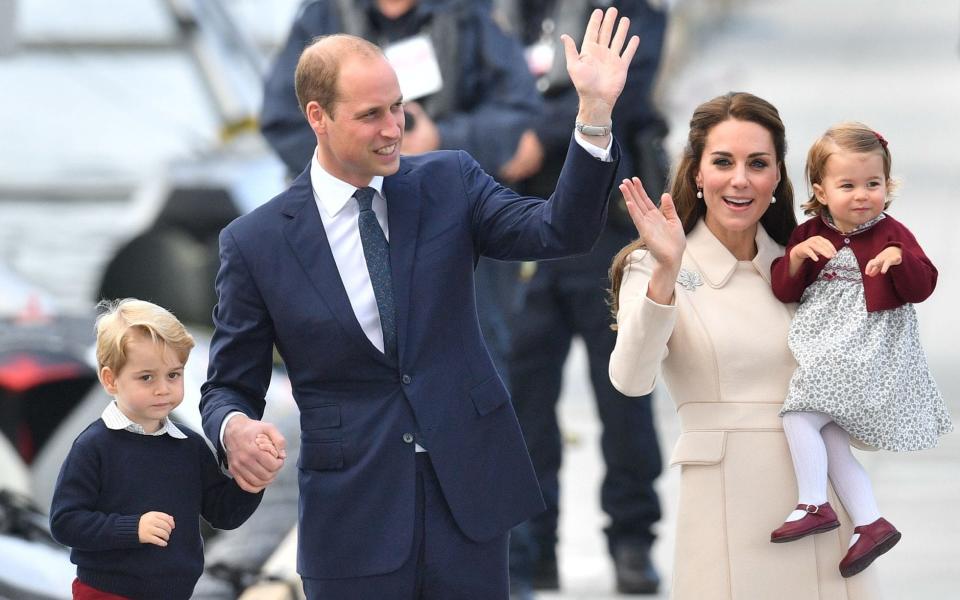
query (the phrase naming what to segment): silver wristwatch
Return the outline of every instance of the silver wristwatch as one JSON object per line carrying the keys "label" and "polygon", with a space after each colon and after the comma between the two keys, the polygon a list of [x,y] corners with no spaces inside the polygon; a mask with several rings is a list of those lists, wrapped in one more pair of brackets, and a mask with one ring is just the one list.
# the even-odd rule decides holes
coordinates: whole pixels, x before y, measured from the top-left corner
{"label": "silver wristwatch", "polygon": [[608,135],[611,131],[611,126],[609,125],[602,126],[592,125],[588,125],[578,121],[575,124],[575,129],[583,135],[586,136],[595,136],[599,137]]}

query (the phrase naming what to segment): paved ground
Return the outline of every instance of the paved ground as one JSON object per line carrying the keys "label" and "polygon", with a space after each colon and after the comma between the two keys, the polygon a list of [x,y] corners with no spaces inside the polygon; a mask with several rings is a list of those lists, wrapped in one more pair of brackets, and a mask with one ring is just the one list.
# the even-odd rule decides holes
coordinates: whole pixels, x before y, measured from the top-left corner
{"label": "paved ground", "polygon": [[[960,165],[956,148],[960,133],[960,26],[960,6],[955,2],[906,3],[893,0],[781,0],[776,2],[681,0],[678,9],[683,28],[675,33],[683,42],[683,55],[675,54],[662,89],[663,104],[673,126],[671,151],[678,152],[694,105],[729,90],[749,90],[773,102],[780,110],[788,130],[790,172],[799,198],[806,192],[801,172],[807,147],[831,123],[849,118],[863,121],[882,132],[890,142],[895,172],[904,182],[890,212],[911,227],[941,272],[936,295],[919,307],[922,334],[934,372],[956,419],[960,419],[958,356],[954,344],[960,334],[960,320],[953,313],[960,289],[960,245],[955,244]],[[960,435],[952,434],[936,450],[906,454],[882,453],[859,454],[874,482],[881,511],[905,533],[900,546],[876,563],[888,600],[937,600],[957,597],[960,524],[955,508],[960,504]],[[602,466],[599,453],[599,430],[585,376],[584,355],[580,352],[569,361],[561,413],[568,442],[562,479],[563,487],[560,562],[564,586],[562,594],[541,594],[542,600],[614,598],[612,569],[600,534],[605,519],[597,503]],[[668,582],[671,569],[678,473],[668,470],[659,482],[665,513],[654,558]],[[665,392],[655,402],[662,445],[667,457],[679,427]]]}

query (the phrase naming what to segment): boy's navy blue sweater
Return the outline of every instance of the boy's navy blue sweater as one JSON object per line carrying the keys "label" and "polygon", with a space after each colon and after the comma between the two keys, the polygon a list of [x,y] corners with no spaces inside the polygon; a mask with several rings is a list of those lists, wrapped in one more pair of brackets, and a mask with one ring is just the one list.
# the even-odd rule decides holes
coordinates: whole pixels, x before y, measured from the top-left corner
{"label": "boy's navy blue sweater", "polygon": [[[235,529],[255,511],[263,494],[246,493],[231,479],[222,473],[211,451],[200,435],[179,425],[187,439],[175,439],[168,435],[152,436],[110,429],[99,419],[78,435],[63,465],[55,488],[50,515],[51,530],[56,540],[72,548],[71,561],[76,564],[79,581],[100,590],[133,598],[175,600],[189,598],[203,570],[203,546],[199,528],[199,515],[218,529]],[[166,547],[139,542],[138,529],[140,516],[153,510],[174,516],[175,527]]]}

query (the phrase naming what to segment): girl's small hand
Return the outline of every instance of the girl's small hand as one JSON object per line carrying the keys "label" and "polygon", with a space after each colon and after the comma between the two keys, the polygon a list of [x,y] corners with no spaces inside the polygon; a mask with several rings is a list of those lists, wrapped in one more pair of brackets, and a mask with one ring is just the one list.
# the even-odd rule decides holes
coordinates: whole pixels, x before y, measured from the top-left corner
{"label": "girl's small hand", "polygon": [[792,248],[790,255],[791,260],[796,260],[801,261],[807,259],[817,262],[820,256],[830,259],[836,255],[836,250],[832,243],[822,236],[812,236]]}
{"label": "girl's small hand", "polygon": [[664,193],[661,198],[661,203],[659,209],[650,199],[645,191],[639,178],[635,177],[629,179],[624,179],[619,188],[623,194],[628,211],[635,226],[648,251],[662,266],[679,269],[686,242],[683,225],[677,213],[670,194]]}
{"label": "girl's small hand", "polygon": [[808,259],[817,262],[820,256],[830,259],[836,255],[836,250],[832,243],[822,236],[812,236],[794,246],[789,253],[789,275],[792,277],[796,276],[803,262]]}
{"label": "girl's small hand", "polygon": [[865,272],[867,276],[874,277],[880,274],[886,274],[890,267],[898,265],[902,263],[902,252],[901,248],[894,246],[888,246],[875,257],[868,262],[865,268]]}
{"label": "girl's small hand", "polygon": [[168,514],[156,511],[152,511],[142,515],[139,521],[138,528],[138,538],[141,543],[152,544],[163,547],[167,546],[172,531],[175,527],[174,518]]}
{"label": "girl's small hand", "polygon": [[268,435],[261,433],[256,436],[255,442],[259,450],[270,454],[275,458],[279,458],[280,454],[278,449]]}

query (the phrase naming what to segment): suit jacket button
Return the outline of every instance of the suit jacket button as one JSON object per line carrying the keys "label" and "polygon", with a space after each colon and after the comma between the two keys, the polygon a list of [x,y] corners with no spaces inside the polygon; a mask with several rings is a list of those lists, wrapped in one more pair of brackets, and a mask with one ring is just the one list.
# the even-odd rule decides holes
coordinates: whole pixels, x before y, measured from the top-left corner
{"label": "suit jacket button", "polygon": [[404,433],[402,437],[403,441],[408,444],[413,442],[414,440],[414,435],[410,433]]}
{"label": "suit jacket button", "polygon": [[410,384],[412,380],[412,378],[408,375],[404,374],[401,378],[402,383],[405,384]]}

